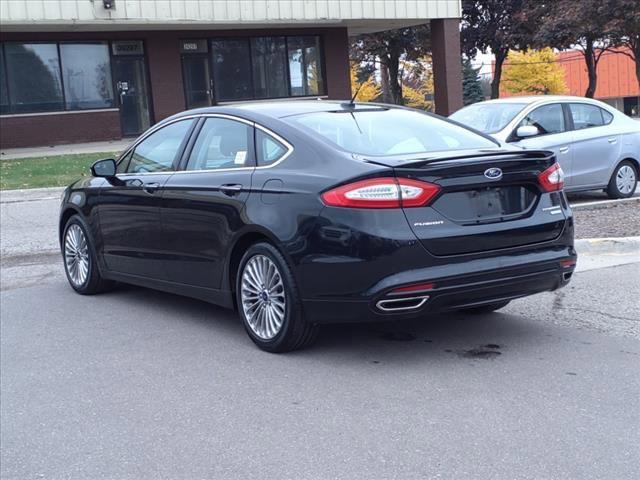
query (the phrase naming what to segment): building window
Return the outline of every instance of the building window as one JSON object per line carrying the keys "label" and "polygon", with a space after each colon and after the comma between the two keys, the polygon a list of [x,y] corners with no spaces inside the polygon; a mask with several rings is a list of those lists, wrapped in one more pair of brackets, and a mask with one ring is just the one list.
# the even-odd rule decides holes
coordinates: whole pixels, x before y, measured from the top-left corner
{"label": "building window", "polygon": [[114,101],[109,54],[107,43],[91,44],[72,44],[62,43],[60,47],[60,51],[66,108],[70,110],[83,109],[104,108],[113,107]]}
{"label": "building window", "polygon": [[0,114],[108,108],[115,106],[108,43],[26,43],[8,42],[0,45]]}
{"label": "building window", "polygon": [[4,46],[8,85],[9,110],[15,113],[41,111],[48,111],[63,110],[63,104],[58,51],[56,43],[6,43]]}
{"label": "building window", "polygon": [[287,82],[286,65],[287,59],[285,37],[257,37],[251,39],[251,54],[253,71],[254,93],[255,98],[270,98],[285,97],[289,95]]}
{"label": "building window", "polygon": [[253,98],[251,75],[250,51],[248,39],[221,39],[211,41],[213,60],[214,88],[216,97],[218,101],[242,100]]}
{"label": "building window", "polygon": [[318,95],[324,92],[322,61],[320,45],[320,38],[316,36],[307,36],[303,37],[291,37],[287,38],[288,46],[291,93],[292,96],[303,96]]}

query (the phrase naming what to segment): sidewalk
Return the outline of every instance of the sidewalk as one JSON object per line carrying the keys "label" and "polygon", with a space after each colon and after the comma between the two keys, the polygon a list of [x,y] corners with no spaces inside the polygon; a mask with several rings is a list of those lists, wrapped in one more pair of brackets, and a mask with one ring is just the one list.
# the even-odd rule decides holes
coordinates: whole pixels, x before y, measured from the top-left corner
{"label": "sidewalk", "polygon": [[0,160],[8,160],[35,157],[91,153],[114,152],[121,152],[134,140],[130,138],[124,138],[126,139],[107,141],[72,144],[49,146],[7,149],[0,151]]}

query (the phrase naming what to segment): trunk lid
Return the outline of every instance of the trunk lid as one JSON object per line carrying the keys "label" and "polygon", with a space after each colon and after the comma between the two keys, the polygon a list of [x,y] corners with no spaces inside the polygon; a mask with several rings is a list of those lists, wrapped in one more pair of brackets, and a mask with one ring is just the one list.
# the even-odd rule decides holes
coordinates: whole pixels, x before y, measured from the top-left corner
{"label": "trunk lid", "polygon": [[556,192],[549,194],[542,189],[537,176],[554,163],[556,159],[550,151],[510,151],[471,153],[464,152],[454,157],[433,157],[426,159],[393,159],[395,176],[425,181],[439,185],[441,190],[437,196],[427,207],[404,208],[405,215],[413,231],[427,250],[437,256],[457,255],[513,247],[550,241],[558,237],[564,228],[565,216],[561,204],[561,196]]}

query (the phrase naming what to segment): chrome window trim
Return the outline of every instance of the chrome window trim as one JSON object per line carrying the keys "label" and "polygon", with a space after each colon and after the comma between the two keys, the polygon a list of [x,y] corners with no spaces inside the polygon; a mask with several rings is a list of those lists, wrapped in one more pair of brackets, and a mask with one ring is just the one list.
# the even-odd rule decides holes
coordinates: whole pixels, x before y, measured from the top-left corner
{"label": "chrome window trim", "polygon": [[119,158],[124,158],[143,141],[152,134],[164,127],[183,120],[205,118],[224,118],[249,125],[262,131],[284,145],[288,150],[277,160],[269,165],[220,169],[192,170],[174,170],[166,171],[137,173],[129,172],[116,174],[116,178],[132,176],[163,175],[203,173],[255,170],[262,170],[272,168],[286,160],[294,152],[294,147],[285,139],[271,130],[255,122],[243,118],[228,114],[216,113],[203,113],[180,117],[153,127],[146,132],[131,145]]}

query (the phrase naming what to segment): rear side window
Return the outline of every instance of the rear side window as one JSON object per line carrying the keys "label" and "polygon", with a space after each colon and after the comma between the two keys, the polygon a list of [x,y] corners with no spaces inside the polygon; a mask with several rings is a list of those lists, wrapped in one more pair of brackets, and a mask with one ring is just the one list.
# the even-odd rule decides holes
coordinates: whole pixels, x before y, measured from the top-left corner
{"label": "rear side window", "polygon": [[539,107],[530,112],[522,121],[519,126],[535,126],[539,131],[541,135],[560,133],[566,131],[563,110],[561,104],[551,104]]}
{"label": "rear side window", "polygon": [[270,165],[281,159],[289,150],[284,144],[259,129],[256,129],[256,143],[258,166],[265,166]]}
{"label": "rear side window", "polygon": [[497,143],[470,130],[430,115],[402,109],[367,108],[362,110],[354,109],[347,109],[340,111],[317,112],[288,117],[284,119],[312,133],[323,137],[344,150],[357,154],[377,156],[408,155],[442,151],[470,149],[495,148]]}
{"label": "rear side window", "polygon": [[184,120],[173,123],[154,132],[137,145],[134,150],[127,168],[127,173],[142,173],[172,171],[174,162],[187,133],[191,126],[193,120]]}
{"label": "rear side window", "polygon": [[612,116],[612,115],[596,106],[587,104],[570,104],[570,107],[575,130],[577,130],[599,126],[605,125],[606,123],[610,123],[610,120],[606,122],[603,113]]}
{"label": "rear side window", "polygon": [[189,158],[186,170],[208,170],[229,169],[253,166],[253,161],[250,157],[250,145],[252,141],[253,127],[244,123],[229,119],[228,118],[207,118],[199,133]]}

